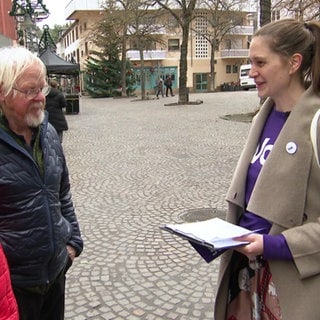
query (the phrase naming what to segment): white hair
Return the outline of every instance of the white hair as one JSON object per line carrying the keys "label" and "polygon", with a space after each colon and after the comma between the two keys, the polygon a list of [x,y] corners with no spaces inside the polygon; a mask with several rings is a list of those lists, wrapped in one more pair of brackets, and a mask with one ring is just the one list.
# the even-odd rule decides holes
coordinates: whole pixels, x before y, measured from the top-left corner
{"label": "white hair", "polygon": [[41,72],[40,76],[46,76],[46,68],[43,62],[34,54],[25,48],[23,47],[5,47],[0,49],[0,92],[6,96],[10,93],[15,83],[21,74],[27,69],[36,65],[40,66]]}

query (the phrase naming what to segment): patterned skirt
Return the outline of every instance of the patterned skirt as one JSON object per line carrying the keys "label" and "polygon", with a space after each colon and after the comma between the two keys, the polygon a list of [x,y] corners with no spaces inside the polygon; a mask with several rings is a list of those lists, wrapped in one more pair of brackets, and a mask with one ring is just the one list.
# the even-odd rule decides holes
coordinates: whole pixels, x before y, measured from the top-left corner
{"label": "patterned skirt", "polygon": [[226,320],[282,320],[280,305],[270,271],[268,262],[259,257],[249,261],[247,257],[237,252],[234,252],[231,263],[231,272]]}

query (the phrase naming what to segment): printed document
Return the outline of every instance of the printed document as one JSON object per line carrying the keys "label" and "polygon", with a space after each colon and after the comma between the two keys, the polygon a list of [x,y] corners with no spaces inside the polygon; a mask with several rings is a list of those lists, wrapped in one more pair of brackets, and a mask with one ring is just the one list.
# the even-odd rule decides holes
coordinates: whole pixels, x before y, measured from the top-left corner
{"label": "printed document", "polygon": [[208,220],[196,222],[179,224],[168,224],[160,228],[167,231],[168,231],[190,241],[207,247],[213,250],[217,250],[226,249],[237,246],[247,244],[247,242],[243,242],[234,240],[234,238],[252,233],[252,231],[242,227],[233,224],[219,218],[214,218]]}

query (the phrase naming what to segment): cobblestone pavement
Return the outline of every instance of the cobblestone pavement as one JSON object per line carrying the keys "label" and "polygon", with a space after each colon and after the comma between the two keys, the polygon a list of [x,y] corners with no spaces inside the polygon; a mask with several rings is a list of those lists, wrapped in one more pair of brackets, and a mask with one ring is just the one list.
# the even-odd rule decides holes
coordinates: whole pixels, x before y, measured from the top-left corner
{"label": "cobblestone pavement", "polygon": [[158,228],[167,223],[183,223],[192,212],[201,220],[201,213],[215,212],[223,217],[226,206],[225,196],[233,171],[242,148],[250,125],[246,123],[223,120],[222,115],[255,111],[259,102],[255,91],[244,92],[229,92],[198,94],[190,94],[190,101],[203,100],[203,104],[182,106],[167,106],[163,104],[177,101],[177,97],[143,101],[126,98],[122,99],[100,99],[82,98],[79,115],[66,115],[70,129],[65,134],[63,143],[71,177],[73,197],[86,248],[67,274],[66,320],[100,319],[125,320],[145,319],[150,320],[212,320],[219,259],[208,264],[192,249],[188,242]]}

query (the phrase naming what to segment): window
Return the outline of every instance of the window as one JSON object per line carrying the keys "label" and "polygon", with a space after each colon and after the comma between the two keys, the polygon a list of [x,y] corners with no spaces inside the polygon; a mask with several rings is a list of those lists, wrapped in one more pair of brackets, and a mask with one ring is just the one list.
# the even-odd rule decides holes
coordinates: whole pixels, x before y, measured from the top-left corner
{"label": "window", "polygon": [[145,16],[141,16],[141,25],[152,26],[150,25],[155,25],[154,18],[155,20],[155,17],[151,15],[146,14]]}
{"label": "window", "polygon": [[280,19],[280,10],[272,10],[271,15],[272,22],[273,21],[275,21]]}
{"label": "window", "polygon": [[238,65],[233,65],[232,68],[232,72],[237,74],[238,72]]}
{"label": "window", "polygon": [[231,39],[225,39],[224,42],[224,49],[226,49],[230,50],[232,47]]}
{"label": "window", "polygon": [[180,27],[177,21],[174,17],[170,15],[167,20],[166,25],[167,23],[167,27],[166,27],[168,32],[174,30],[172,29],[180,28]]}
{"label": "window", "polygon": [[179,39],[168,39],[168,51],[179,51],[180,49],[180,43]]}
{"label": "window", "polygon": [[139,46],[138,48],[138,44],[137,40],[133,39],[135,40],[130,40],[129,46],[131,50],[138,50]]}
{"label": "window", "polygon": [[[146,40],[144,43],[144,50],[156,50],[156,42],[152,42],[151,40]],[[130,50],[139,50],[139,40],[130,40],[129,45]]]}
{"label": "window", "polygon": [[229,74],[231,73],[231,65],[226,65],[226,73]]}

